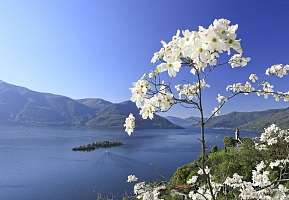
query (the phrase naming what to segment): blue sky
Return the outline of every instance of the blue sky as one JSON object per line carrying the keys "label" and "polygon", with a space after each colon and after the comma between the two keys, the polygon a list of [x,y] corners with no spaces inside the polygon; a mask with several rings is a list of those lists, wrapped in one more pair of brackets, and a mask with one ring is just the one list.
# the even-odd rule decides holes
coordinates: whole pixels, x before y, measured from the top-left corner
{"label": "blue sky", "polygon": [[[208,106],[208,112],[216,104],[215,95],[228,84],[235,81],[244,81],[252,71],[262,75],[266,67],[276,63],[289,63],[289,3],[285,0],[242,0],[237,1],[227,0],[137,0],[51,0],[47,1],[35,0],[18,1],[14,0],[0,1],[0,80],[27,87],[33,90],[60,94],[74,98],[98,97],[117,102],[129,99],[130,93],[128,89],[133,81],[137,80],[143,73],[153,69],[150,60],[153,53],[160,48],[160,39],[167,40],[174,34],[177,29],[196,29],[198,25],[208,26],[215,18],[228,18],[234,23],[239,24],[239,34],[246,55],[252,57],[252,61],[248,67],[241,70],[232,70],[227,67],[222,68],[210,77],[211,89],[206,93],[205,102]],[[224,112],[235,110],[258,110],[289,106],[285,103],[277,104],[270,100],[264,100],[254,97],[242,97],[226,106]],[[276,88],[283,89],[289,86],[289,78],[276,82]],[[180,109],[174,109],[172,114],[183,116],[191,115],[191,111],[184,111]]]}

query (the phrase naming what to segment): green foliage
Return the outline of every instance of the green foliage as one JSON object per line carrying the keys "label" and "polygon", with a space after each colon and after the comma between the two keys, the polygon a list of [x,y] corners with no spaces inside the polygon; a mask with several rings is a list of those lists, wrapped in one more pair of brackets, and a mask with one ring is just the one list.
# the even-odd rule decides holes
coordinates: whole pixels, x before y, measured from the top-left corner
{"label": "green foliage", "polygon": [[244,147],[253,147],[254,145],[254,141],[250,138],[244,137],[246,138],[242,138],[240,139],[242,143],[243,148]]}
{"label": "green foliage", "polygon": [[213,153],[217,152],[218,151],[218,147],[216,145],[212,147],[210,152]]}
{"label": "green foliage", "polygon": [[232,147],[236,146],[236,145],[238,141],[236,140],[232,137],[230,137],[226,136],[225,138],[224,136],[224,143],[225,147]]}
{"label": "green foliage", "polygon": [[162,195],[161,193],[160,199],[171,200],[183,200],[184,198],[182,196],[175,194],[173,196],[170,190],[166,190]]}
{"label": "green foliage", "polygon": [[211,168],[212,172],[214,172],[215,177],[217,181],[223,181],[226,177],[232,173],[232,171],[238,168],[240,168],[239,167],[238,163],[235,162],[238,156],[237,150],[233,148],[228,150],[227,151],[223,150],[220,151],[215,153],[211,153],[208,158],[209,167],[210,166],[214,166],[212,167]]}
{"label": "green foliage", "polygon": [[198,167],[198,163],[197,161],[193,161],[195,162],[183,166],[177,169],[173,176],[172,177],[170,181],[170,187],[172,188],[176,188],[177,186],[186,184],[186,180],[188,179],[190,174],[194,171],[197,171]]}
{"label": "green foliage", "polygon": [[288,143],[285,141],[280,141],[279,140],[278,145],[272,145],[268,150],[264,151],[263,159],[270,160],[270,161],[274,161],[280,159],[282,159],[288,157],[289,147]]}
{"label": "green foliage", "polygon": [[[235,147],[233,138],[228,137],[224,140],[228,147],[224,149],[217,150],[214,146],[207,157],[206,165],[211,168],[212,181],[220,183],[224,182],[227,177],[232,177],[235,172],[242,176],[244,181],[252,182],[252,171],[257,167],[255,166],[263,160],[270,161],[274,161],[277,159],[283,159],[288,156],[289,148],[288,143],[282,141],[275,145],[270,146],[270,149],[263,151],[256,150],[254,142],[251,138],[242,138],[240,145],[236,146]],[[172,196],[170,192],[172,189],[176,189],[181,192],[187,194],[193,189],[189,187],[185,188],[187,180],[196,175],[201,165],[201,158],[179,168],[171,178],[168,189],[164,194],[163,199],[173,200],[177,200],[182,197]],[[217,196],[217,200],[229,200],[238,199],[238,190],[233,190],[228,193],[226,198],[222,192]],[[275,168],[271,169],[268,165],[266,170],[270,172],[270,180],[276,180],[280,174],[280,170]],[[199,177],[196,187],[205,183],[205,180]],[[289,187],[289,180],[281,183],[288,187]],[[284,178],[289,179],[289,174]],[[287,171],[289,170],[289,166],[287,166]],[[180,186],[182,186],[180,190]]]}
{"label": "green foliage", "polygon": [[[252,175],[252,171],[255,167],[258,162],[260,161],[261,157],[257,151],[254,146],[254,142],[249,138],[242,138],[242,144],[238,148],[234,148],[230,146],[230,148],[213,151],[209,154],[207,161],[207,165],[210,166],[212,174],[214,175],[214,181],[219,182],[225,181],[226,177],[231,176],[235,173],[238,172],[239,175],[244,176],[244,180],[250,180]],[[179,185],[184,185],[188,179],[197,174],[200,164],[200,159],[199,159],[191,163],[183,166],[177,169],[177,170],[170,180],[170,185],[172,189]],[[229,138],[231,137],[227,137],[229,142],[233,141]]]}
{"label": "green foliage", "polygon": [[251,173],[258,161],[257,151],[254,147],[254,143],[250,138],[246,138],[242,143],[239,148],[231,148],[223,149],[214,153],[210,153],[208,157],[208,165],[211,166],[212,173],[214,176],[217,182],[222,182],[229,176],[231,177],[234,173],[238,172],[239,175],[244,176],[244,180],[251,180]]}

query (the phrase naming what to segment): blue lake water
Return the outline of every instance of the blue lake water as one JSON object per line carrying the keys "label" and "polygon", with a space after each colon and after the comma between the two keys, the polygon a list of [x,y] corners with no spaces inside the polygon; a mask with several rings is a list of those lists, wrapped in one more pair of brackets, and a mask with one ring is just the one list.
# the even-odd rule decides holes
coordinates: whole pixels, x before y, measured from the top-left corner
{"label": "blue lake water", "polygon": [[[146,130],[136,131],[133,136],[129,137],[124,132],[115,130],[92,130],[39,128],[17,127],[0,127],[0,200],[7,200],[91,200],[95,199],[99,193],[120,196],[127,192],[131,192],[133,186],[126,182],[128,175],[134,174],[143,181],[168,179],[176,169],[178,167],[189,162],[194,159],[199,155],[199,133],[198,129],[189,130],[185,129],[171,130]],[[76,146],[106,139],[122,141],[124,145],[108,149],[101,149],[91,152],[73,152],[71,149]],[[207,136],[208,145],[215,145],[222,146],[224,135],[234,136],[233,130],[221,130],[207,129]],[[241,136],[257,136],[253,132],[241,132]]]}

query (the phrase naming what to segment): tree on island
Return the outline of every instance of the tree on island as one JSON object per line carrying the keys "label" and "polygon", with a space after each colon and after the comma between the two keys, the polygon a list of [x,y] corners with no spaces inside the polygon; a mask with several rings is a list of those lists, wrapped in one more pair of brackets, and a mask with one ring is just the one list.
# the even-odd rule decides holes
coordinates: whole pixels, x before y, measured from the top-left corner
{"label": "tree on island", "polygon": [[[157,65],[155,69],[141,77],[130,89],[132,93],[131,99],[140,110],[140,114],[143,119],[153,119],[156,112],[165,112],[171,109],[172,106],[179,104],[189,109],[193,109],[198,111],[200,117],[201,165],[197,175],[192,177],[188,184],[195,186],[189,194],[190,199],[210,199],[215,200],[221,198],[228,199],[227,195],[229,191],[236,191],[239,199],[266,199],[280,197],[288,198],[288,189],[281,183],[288,179],[288,171],[285,173],[281,168],[289,162],[288,155],[277,160],[265,160],[256,166],[256,170],[253,173],[252,182],[247,182],[243,181],[241,176],[235,174],[232,178],[228,177],[225,182],[221,183],[214,182],[207,163],[206,138],[206,125],[211,119],[219,114],[224,105],[232,99],[242,95],[256,94],[265,98],[272,97],[277,101],[289,101],[289,92],[282,92],[275,90],[273,85],[267,80],[260,80],[256,74],[253,72],[245,83],[233,83],[226,88],[226,94],[219,94],[216,98],[218,103],[216,107],[208,117],[205,118],[204,91],[210,87],[207,81],[208,77],[218,68],[228,65],[236,69],[245,67],[251,59],[244,56],[240,41],[236,33],[239,25],[231,25],[231,21],[224,19],[217,19],[207,28],[201,26],[195,31],[186,30],[182,31],[178,30],[169,43],[161,41],[162,47],[159,51],[155,53],[151,61],[152,63]],[[289,135],[288,131],[280,129],[273,124],[263,133],[260,139],[261,142],[256,142],[256,147],[260,150],[269,149],[281,139],[285,139],[288,150],[289,139]],[[135,185],[135,193],[140,198],[145,199],[158,199],[159,192],[156,188],[147,186],[143,182]],[[268,77],[275,76],[281,78],[289,73],[289,65],[278,64],[270,66],[265,72]],[[136,125],[134,116],[130,114],[124,124],[126,132],[131,135]],[[190,81],[185,82],[179,81],[176,85],[171,82],[176,81],[177,74],[182,70],[191,75]],[[265,169],[271,165],[280,171],[279,176],[277,180],[270,180],[271,175]],[[170,78],[170,82],[165,82],[161,75],[167,72]],[[270,144],[263,138],[272,140]],[[198,183],[201,179],[206,181]]]}

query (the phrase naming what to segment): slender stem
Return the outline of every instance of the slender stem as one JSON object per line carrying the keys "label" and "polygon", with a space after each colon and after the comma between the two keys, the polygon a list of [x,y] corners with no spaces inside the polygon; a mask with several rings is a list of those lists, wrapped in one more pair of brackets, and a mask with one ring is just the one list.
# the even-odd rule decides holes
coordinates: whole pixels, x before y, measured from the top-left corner
{"label": "slender stem", "polygon": [[213,200],[215,200],[215,198],[212,187],[209,174],[208,175],[205,171],[206,155],[206,150],[205,133],[205,120],[203,107],[202,102],[202,95],[201,80],[199,72],[197,70],[197,74],[199,85],[199,109],[201,117],[201,139],[202,157],[202,167],[203,173],[207,178],[207,183],[209,187],[210,192]]}

